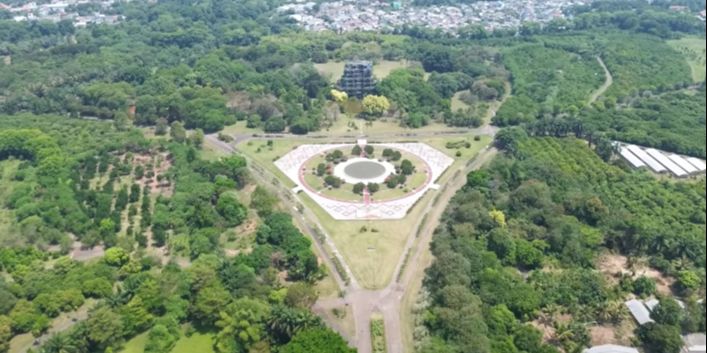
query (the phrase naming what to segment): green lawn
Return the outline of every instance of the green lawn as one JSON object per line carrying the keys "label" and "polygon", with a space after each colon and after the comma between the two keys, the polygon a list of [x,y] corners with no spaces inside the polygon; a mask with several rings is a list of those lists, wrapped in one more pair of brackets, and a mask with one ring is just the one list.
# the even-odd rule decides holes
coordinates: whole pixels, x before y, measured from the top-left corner
{"label": "green lawn", "polygon": [[127,341],[123,349],[120,353],[140,353],[144,352],[145,345],[147,342],[148,336],[148,332],[145,332],[138,335]]}
{"label": "green lawn", "polygon": [[296,139],[273,139],[272,146],[268,146],[266,140],[257,139],[259,140],[251,140],[240,144],[236,147],[243,153],[254,160],[259,165],[265,168],[279,178],[281,182],[290,188],[295,186],[294,182],[286,176],[275,166],[274,161],[278,159],[293,149],[302,144],[311,143],[311,141]]}
{"label": "green lawn", "polygon": [[684,55],[691,69],[693,80],[695,82],[701,82],[705,80],[706,66],[706,57],[705,52],[706,48],[705,39],[697,37],[687,37],[676,40],[672,40],[666,41],[670,46]]}
{"label": "green lawn", "polygon": [[[213,346],[213,333],[205,333],[195,332],[190,337],[182,336],[177,342],[175,346],[170,353],[214,353]],[[126,343],[123,349],[120,353],[143,353],[148,339],[148,332],[145,332],[134,337]]]}
{"label": "green lawn", "polygon": [[170,353],[213,353],[213,341],[214,335],[210,333],[204,333],[194,332],[190,337],[182,336],[177,342],[175,346]]}

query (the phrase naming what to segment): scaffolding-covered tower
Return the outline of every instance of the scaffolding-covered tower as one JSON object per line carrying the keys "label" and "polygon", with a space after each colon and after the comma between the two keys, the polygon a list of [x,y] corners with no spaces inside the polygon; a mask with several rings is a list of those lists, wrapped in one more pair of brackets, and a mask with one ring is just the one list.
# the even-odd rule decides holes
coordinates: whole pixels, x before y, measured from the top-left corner
{"label": "scaffolding-covered tower", "polygon": [[355,97],[360,99],[367,94],[372,92],[375,88],[375,81],[373,77],[372,64],[370,61],[350,61],[345,64],[343,76],[341,78],[338,83],[338,88],[343,91],[344,91],[351,97]]}

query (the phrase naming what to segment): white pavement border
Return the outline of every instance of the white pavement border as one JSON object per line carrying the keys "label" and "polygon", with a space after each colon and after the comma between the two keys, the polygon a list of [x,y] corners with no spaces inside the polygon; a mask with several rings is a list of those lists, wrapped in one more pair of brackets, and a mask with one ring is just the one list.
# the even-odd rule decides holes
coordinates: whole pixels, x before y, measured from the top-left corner
{"label": "white pavement border", "polygon": [[397,149],[415,155],[427,164],[429,174],[426,182],[423,186],[400,198],[391,200],[379,201],[368,203],[337,200],[326,197],[308,187],[301,179],[301,173],[306,161],[317,155],[333,149],[341,149],[345,151],[352,148],[355,144],[307,144],[299,146],[275,161],[275,165],[320,206],[335,219],[340,220],[393,219],[402,219],[407,213],[408,209],[414,205],[453,162],[452,158],[441,152],[423,143],[387,143],[383,144],[371,144],[380,150],[387,148]]}

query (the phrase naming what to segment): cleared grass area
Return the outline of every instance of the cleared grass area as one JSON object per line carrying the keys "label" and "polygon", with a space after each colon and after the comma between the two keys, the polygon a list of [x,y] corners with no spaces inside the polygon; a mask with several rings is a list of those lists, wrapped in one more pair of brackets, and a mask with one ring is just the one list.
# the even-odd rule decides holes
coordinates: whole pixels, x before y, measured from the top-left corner
{"label": "cleared grass area", "polygon": [[470,106],[466,103],[461,100],[461,95],[465,93],[465,92],[469,92],[469,90],[462,90],[464,91],[459,91],[454,94],[451,100],[451,112],[455,112],[459,110],[465,110],[469,108]]}
{"label": "cleared grass area", "polygon": [[[456,136],[452,138],[448,137],[436,137],[421,139],[421,142],[426,143],[453,158],[454,158],[454,162],[436,182],[438,184],[443,185],[461,167],[468,163],[478,154],[480,150],[487,146],[491,141],[493,137],[486,135],[480,135],[478,141],[474,140],[474,135],[469,134],[465,135]],[[472,144],[469,148],[463,147],[455,149],[446,148],[447,142],[458,142],[463,140]],[[458,151],[461,155],[456,155]]]}
{"label": "cleared grass area", "polygon": [[296,185],[274,165],[274,161],[301,144],[311,143],[311,141],[298,139],[272,139],[272,146],[268,146],[267,140],[253,140],[237,145],[237,149],[256,162],[260,166],[265,168],[278,177],[283,184],[290,188]]}
{"label": "cleared grass area", "polygon": [[238,121],[234,124],[230,125],[224,127],[221,132],[227,134],[231,134],[235,135],[240,134],[244,134],[251,135],[257,133],[263,133],[262,129],[254,128],[249,128],[245,125],[247,125],[247,121],[243,120],[244,121]]}
{"label": "cleared grass area", "polygon": [[143,353],[147,342],[148,336],[148,332],[145,332],[138,335],[127,341],[120,353]]}
{"label": "cleared grass area", "polygon": [[213,341],[214,335],[211,333],[206,333],[195,332],[190,337],[183,336],[178,340],[175,346],[170,353],[213,353]]}
{"label": "cleared grass area", "polygon": [[377,289],[384,287],[391,281],[396,264],[402,253],[407,239],[415,230],[415,223],[422,215],[423,206],[432,199],[436,192],[430,191],[420,199],[407,216],[400,220],[379,220],[339,221],[335,220],[317,204],[303,192],[298,195],[302,203],[306,205],[315,215],[342,254],[357,280],[364,288]]}
{"label": "cleared grass area", "polygon": [[[173,348],[169,353],[214,353],[213,346],[213,339],[214,335],[210,333],[195,332],[189,337],[182,335]],[[134,337],[126,343],[123,349],[120,353],[143,353],[148,339],[148,332],[144,332]]]}
{"label": "cleared grass area", "polygon": [[692,76],[694,82],[701,82],[705,80],[706,72],[706,43],[704,38],[694,37],[687,37],[676,40],[671,40],[667,41],[668,45],[683,54],[691,68]]}
{"label": "cleared grass area", "polygon": [[[373,70],[373,75],[379,80],[388,76],[393,70],[403,68],[421,66],[417,61],[400,60],[394,61],[382,60],[374,63]],[[322,75],[326,77],[332,82],[336,82],[343,74],[345,62],[330,61],[325,63],[314,64],[314,66],[320,73]]]}

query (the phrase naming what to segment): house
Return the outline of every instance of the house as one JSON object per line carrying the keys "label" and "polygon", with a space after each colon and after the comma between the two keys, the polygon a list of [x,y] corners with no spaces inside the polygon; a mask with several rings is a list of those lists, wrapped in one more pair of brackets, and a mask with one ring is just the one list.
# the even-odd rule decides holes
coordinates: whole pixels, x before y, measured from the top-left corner
{"label": "house", "polygon": [[637,349],[630,347],[623,346],[610,344],[604,344],[606,345],[595,346],[591,348],[583,350],[583,353],[640,353]]}
{"label": "house", "polygon": [[640,300],[632,299],[633,300],[626,301],[625,304],[629,310],[631,314],[639,325],[642,325],[651,322],[655,322],[650,317],[650,313],[647,307]]}
{"label": "house", "polygon": [[703,333],[694,333],[696,334],[691,334],[683,336],[684,346],[681,352],[684,353],[707,353],[706,340],[706,335]]}

